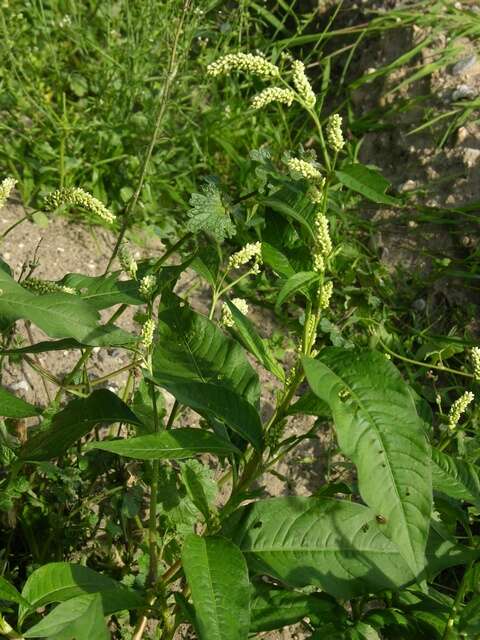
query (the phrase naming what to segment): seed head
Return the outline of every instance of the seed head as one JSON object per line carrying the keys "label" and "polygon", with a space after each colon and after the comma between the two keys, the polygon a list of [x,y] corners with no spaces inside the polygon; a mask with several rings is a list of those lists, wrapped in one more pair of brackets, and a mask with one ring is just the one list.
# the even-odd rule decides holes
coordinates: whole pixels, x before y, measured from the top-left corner
{"label": "seed head", "polygon": [[326,309],[330,306],[330,301],[333,291],[333,281],[329,281],[324,283],[321,289],[320,295],[319,304],[320,309]]}
{"label": "seed head", "polygon": [[241,71],[259,76],[263,78],[275,77],[279,77],[279,70],[277,66],[271,63],[260,55],[240,53],[228,54],[220,58],[207,66],[207,74],[213,77],[217,77],[223,75],[229,75],[233,71]]}
{"label": "seed head", "polygon": [[[226,327],[232,327],[234,324],[234,320],[233,315],[230,309],[225,302],[222,307],[222,311],[221,324]],[[247,302],[243,299],[239,298],[235,298],[231,301],[243,315],[248,315],[249,309]]]}
{"label": "seed head", "polygon": [[154,275],[145,275],[140,282],[139,288],[139,292],[141,296],[147,300],[150,299],[155,288],[156,284],[156,279]]}
{"label": "seed head", "polygon": [[64,293],[74,295],[78,294],[77,290],[71,287],[60,285],[55,282],[46,280],[42,280],[34,277],[30,277],[25,279],[22,283],[24,287],[32,291],[40,294],[59,293]]}
{"label": "seed head", "polygon": [[471,391],[467,391],[459,398],[453,403],[450,409],[448,417],[449,421],[449,428],[454,429],[457,425],[462,415],[471,402],[474,400],[474,395]]}
{"label": "seed head", "polygon": [[338,114],[334,114],[330,116],[327,125],[327,138],[329,145],[334,152],[337,153],[344,147],[345,142],[343,137],[342,128],[342,117]]}
{"label": "seed head", "polygon": [[332,244],[329,232],[329,223],[327,217],[321,212],[316,215],[314,226],[316,231],[316,243],[319,251],[325,258],[331,253],[332,249]]}
{"label": "seed head", "polygon": [[300,97],[308,108],[313,108],[316,101],[316,96],[305,72],[305,68],[304,63],[298,60],[294,60],[292,64],[292,77],[294,85]]}
{"label": "seed head", "polygon": [[141,334],[141,343],[144,348],[148,350],[151,346],[153,342],[153,338],[155,329],[155,323],[152,318],[148,318],[145,322],[142,327]]}
{"label": "seed head", "polygon": [[125,242],[120,248],[118,254],[119,261],[122,268],[132,279],[136,279],[136,277],[138,266],[136,261],[130,251],[128,246]]}
{"label": "seed head", "polygon": [[10,195],[17,182],[13,177],[8,177],[3,179],[0,185],[0,207],[3,207]]}
{"label": "seed head", "polygon": [[314,183],[323,181],[322,175],[315,165],[299,158],[289,158],[286,163],[289,170],[294,176],[298,176]]}
{"label": "seed head", "polygon": [[108,223],[113,223],[116,219],[115,215],[99,200],[81,188],[75,187],[63,188],[50,193],[46,196],[44,201],[46,210],[53,211],[63,205],[76,206],[80,207],[98,217]]}
{"label": "seed head", "polygon": [[237,269],[242,266],[253,260],[254,261],[251,269],[254,274],[258,274],[260,271],[260,267],[262,263],[262,246],[260,241],[255,243],[249,243],[240,250],[231,256],[230,257],[228,263],[228,270]]}
{"label": "seed head", "polygon": [[294,93],[289,89],[274,87],[270,87],[263,90],[252,99],[251,106],[255,109],[259,109],[264,107],[273,102],[278,102],[286,105],[290,107],[295,97]]}
{"label": "seed head", "polygon": [[480,381],[480,347],[473,347],[471,351],[471,359],[473,367],[473,372],[474,378],[476,381]]}

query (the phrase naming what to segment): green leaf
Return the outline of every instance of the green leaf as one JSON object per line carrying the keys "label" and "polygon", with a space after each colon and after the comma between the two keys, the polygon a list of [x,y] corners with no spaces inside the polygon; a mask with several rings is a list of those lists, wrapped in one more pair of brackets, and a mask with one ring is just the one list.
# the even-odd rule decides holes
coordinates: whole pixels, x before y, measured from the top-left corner
{"label": "green leaf", "polygon": [[191,590],[196,616],[196,626],[200,640],[247,640],[250,622],[250,587],[246,562],[239,549],[231,542],[219,536],[202,538],[195,535],[191,535],[186,538],[182,551],[182,560],[187,580]]}
{"label": "green leaf", "polygon": [[177,400],[180,404],[188,406],[207,418],[214,418],[222,421],[230,428],[258,449],[262,446],[262,426],[260,417],[255,407],[237,393],[222,385],[197,382],[171,382],[169,378],[165,378],[159,371],[156,377],[152,376],[153,381],[169,391]]}
{"label": "green leaf", "polygon": [[273,246],[265,242],[262,242],[262,254],[263,262],[273,269],[273,271],[287,278],[291,277],[295,274],[295,270],[286,256]]}
{"label": "green leaf", "polygon": [[479,470],[477,466],[464,460],[452,457],[449,455],[432,447],[432,477],[434,489],[458,500],[464,500],[473,504],[480,508],[480,485]]}
{"label": "green leaf", "polygon": [[30,607],[21,606],[19,610],[19,619],[21,623],[29,613],[42,606],[56,602],[63,602],[80,595],[100,593],[104,616],[120,611],[138,608],[145,604],[139,594],[108,577],[81,565],[64,562],[57,562],[44,565],[32,573],[28,578],[22,591],[22,596],[30,603]]}
{"label": "green leaf", "polygon": [[316,625],[329,622],[338,622],[342,617],[347,618],[345,610],[330,597],[325,594],[309,594],[272,587],[272,585],[256,583],[254,592],[252,596],[250,632],[257,632],[268,631],[281,628],[288,625],[294,624],[308,617],[311,622]]}
{"label": "green leaf", "polygon": [[31,605],[22,596],[13,585],[0,575],[0,600],[4,600],[8,602],[13,602],[28,607]]}
{"label": "green leaf", "polygon": [[73,400],[63,409],[53,417],[50,425],[47,429],[39,431],[22,446],[18,453],[19,458],[25,461],[46,460],[60,456],[71,446],[90,431],[95,425],[100,423],[109,424],[121,422],[137,425],[141,424],[139,420],[122,400],[108,389],[100,389],[95,391],[87,398],[81,398]]}
{"label": "green leaf", "polygon": [[383,533],[383,527],[377,523],[373,511],[359,504],[332,499],[289,497],[263,500],[243,507],[225,525],[224,534],[232,538],[242,550],[254,572],[270,575],[293,587],[316,586],[336,597],[346,599],[387,588],[396,589],[412,581],[414,577],[397,548]]}
{"label": "green leaf", "polygon": [[322,351],[321,360],[303,359],[304,367],[309,384],[316,395],[329,404],[332,412],[340,448],[356,465],[358,472],[359,491],[363,499],[375,512],[385,534],[394,541],[414,574],[418,575],[425,567],[425,553],[432,507],[432,489],[430,465],[430,448],[427,442],[422,420],[418,416],[409,388],[394,365],[381,354],[366,350],[345,350],[338,348],[328,348]]}
{"label": "green leaf", "polygon": [[20,398],[10,393],[2,387],[0,387],[0,416],[6,418],[14,418],[16,419],[35,416],[41,413],[40,409]]}
{"label": "green leaf", "polygon": [[475,596],[462,610],[459,618],[458,627],[459,631],[468,634],[474,634],[478,638],[478,634],[480,634],[480,596]]}
{"label": "green leaf", "polygon": [[233,445],[210,432],[196,428],[179,428],[171,430],[128,439],[96,442],[90,444],[88,449],[99,449],[127,457],[141,460],[158,459],[180,459],[190,457],[204,453],[210,453],[218,455],[226,455],[239,452]]}
{"label": "green leaf", "polygon": [[80,341],[88,338],[89,334],[97,328],[97,321],[99,317],[96,311],[77,296],[63,293],[55,293],[38,296],[25,289],[16,282],[4,271],[0,269],[0,317],[10,322],[20,319],[29,320],[40,328],[50,337],[57,338],[72,337]]}
{"label": "green leaf", "polygon": [[259,202],[265,206],[280,214],[291,221],[293,220],[299,222],[303,229],[305,229],[311,239],[315,240],[316,235],[311,224],[316,211],[316,207],[306,195],[304,190],[300,184],[289,183],[276,192],[270,197],[264,198]]}
{"label": "green leaf", "polygon": [[246,349],[255,356],[260,363],[270,372],[283,382],[285,381],[285,374],[282,368],[271,351],[267,343],[258,334],[255,328],[248,318],[240,312],[234,304],[227,300],[227,304],[231,312],[241,341]]}
{"label": "green leaf", "polygon": [[331,417],[331,411],[329,405],[316,396],[315,394],[308,390],[293,404],[289,408],[287,412],[288,415],[293,415],[302,414],[311,415],[319,417]]}
{"label": "green leaf", "polygon": [[350,189],[359,193],[368,199],[376,203],[395,205],[400,205],[401,201],[385,194],[386,189],[391,185],[381,174],[361,164],[357,163],[352,165],[343,166],[341,170],[337,170],[335,173],[339,181]]}
{"label": "green leaf", "polygon": [[102,601],[98,593],[78,596],[60,604],[37,624],[22,634],[27,638],[43,638],[55,636],[56,640],[60,638],[80,640],[109,640],[110,636],[104,620]]}
{"label": "green leaf", "polygon": [[115,272],[106,276],[98,276],[94,277],[81,274],[72,273],[67,275],[62,279],[62,283],[66,286],[73,287],[79,291],[79,296],[88,303],[92,307],[98,310],[104,309],[117,304],[140,305],[146,302],[138,292],[138,283],[136,280],[120,281],[118,279],[120,272]]}
{"label": "green leaf", "polygon": [[231,237],[235,235],[236,229],[230,218],[230,215],[223,202],[220,190],[213,183],[209,183],[203,187],[203,193],[193,193],[190,199],[190,204],[191,208],[187,213],[189,220],[187,224],[187,228],[191,233],[196,234],[202,230],[220,242],[224,241],[226,237]]}
{"label": "green leaf", "polygon": [[[141,420],[142,424],[137,426],[137,435],[145,435],[156,432],[155,421],[150,388],[151,384],[144,379],[142,379],[135,392],[131,408],[137,417]],[[160,423],[166,414],[164,395],[159,390],[155,388],[155,394],[157,414]]]}
{"label": "green leaf", "polygon": [[181,479],[186,489],[188,496],[200,513],[204,516],[205,522],[209,524],[211,519],[211,512],[215,510],[214,503],[217,493],[217,485],[210,469],[196,460],[190,460],[184,463],[181,463],[180,468]]}
{"label": "green leaf", "polygon": [[308,297],[306,289],[312,284],[320,279],[320,274],[315,272],[307,271],[297,273],[289,278],[284,284],[277,297],[275,308],[277,312],[284,301],[288,298],[300,291]]}
{"label": "green leaf", "polygon": [[185,302],[174,297],[170,306],[160,309],[158,319],[158,341],[152,357],[153,377],[171,382],[192,381],[210,383],[226,387],[245,397],[255,407],[259,402],[260,392],[258,376],[248,361],[245,353],[238,343],[227,336],[221,331],[208,318],[191,310]]}
{"label": "green leaf", "polygon": [[220,254],[217,246],[211,245],[200,248],[197,255],[191,263],[191,268],[203,277],[210,286],[215,286],[217,280],[220,263]]}

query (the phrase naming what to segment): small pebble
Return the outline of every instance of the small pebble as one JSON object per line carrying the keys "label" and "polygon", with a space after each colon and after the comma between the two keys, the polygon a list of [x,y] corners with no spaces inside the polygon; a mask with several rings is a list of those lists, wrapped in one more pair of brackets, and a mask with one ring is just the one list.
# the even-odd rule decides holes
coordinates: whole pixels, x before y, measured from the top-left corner
{"label": "small pebble", "polygon": [[455,101],[463,99],[474,99],[477,93],[474,88],[469,85],[465,84],[461,84],[456,88],[452,94],[452,100]]}
{"label": "small pebble", "polygon": [[475,53],[462,59],[455,64],[452,69],[452,75],[460,75],[475,65],[477,58]]}
{"label": "small pebble", "polygon": [[16,382],[12,383],[9,387],[12,391],[28,391],[30,388],[29,384],[23,378],[23,380]]}
{"label": "small pebble", "polygon": [[417,311],[421,312],[425,310],[426,306],[426,302],[423,298],[419,298],[412,303],[412,308],[416,311]]}

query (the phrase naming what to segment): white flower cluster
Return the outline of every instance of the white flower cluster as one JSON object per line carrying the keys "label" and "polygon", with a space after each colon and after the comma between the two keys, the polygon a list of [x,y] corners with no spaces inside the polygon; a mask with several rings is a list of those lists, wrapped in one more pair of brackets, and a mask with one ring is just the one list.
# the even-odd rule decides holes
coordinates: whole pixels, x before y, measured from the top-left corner
{"label": "white flower cluster", "polygon": [[293,174],[298,175],[307,180],[314,182],[322,182],[322,176],[320,172],[315,165],[307,161],[297,158],[293,157],[288,159],[286,163],[288,168]]}
{"label": "white flower cluster", "polygon": [[449,421],[449,428],[454,429],[457,425],[462,415],[471,402],[474,400],[474,395],[471,391],[467,391],[459,398],[453,403],[450,409],[448,417]]}
{"label": "white flower cluster", "polygon": [[260,241],[255,243],[248,243],[240,250],[231,256],[230,257],[228,263],[228,270],[237,269],[253,260],[254,262],[250,270],[255,274],[260,273],[260,267],[262,263],[262,246]]}
{"label": "white flower cluster", "polygon": [[338,114],[332,114],[327,123],[327,138],[329,145],[334,152],[337,153],[344,147],[345,142],[343,137],[342,128],[342,117]]}
{"label": "white flower cluster", "polygon": [[320,309],[326,309],[330,306],[330,301],[333,291],[333,281],[329,281],[324,283],[321,289],[319,304]]}
{"label": "white flower cluster", "polygon": [[308,108],[313,108],[316,101],[316,97],[309,80],[305,72],[305,68],[304,63],[298,60],[294,60],[292,64],[292,77],[294,85],[300,97]]}
{"label": "white flower cluster", "polygon": [[223,75],[228,75],[233,71],[237,70],[257,75],[263,78],[276,77],[280,76],[278,67],[267,60],[263,56],[259,55],[239,53],[228,54],[220,58],[207,66],[207,74],[213,77],[217,77]]}
{"label": "white flower cluster", "polygon": [[316,216],[314,225],[316,233],[314,253],[313,254],[313,269],[317,272],[323,272],[325,268],[325,259],[332,251],[332,243],[329,231],[329,223],[327,217],[320,211]]}
{"label": "white flower cluster", "polygon": [[[227,303],[223,303],[222,309],[222,313],[221,322],[223,326],[228,327],[232,327],[234,324],[234,320],[233,315]],[[231,301],[243,315],[248,315],[249,309],[247,302],[243,299],[239,298],[235,298]]]}
{"label": "white flower cluster", "polygon": [[3,207],[10,195],[17,182],[14,178],[8,177],[3,179],[0,185],[0,207]]}
{"label": "white flower cluster", "polygon": [[308,191],[307,195],[312,203],[316,204],[320,204],[323,199],[323,195],[322,190],[325,184],[325,178],[322,177],[320,181],[318,182],[318,186],[311,186]]}
{"label": "white flower cluster", "polygon": [[145,321],[142,327],[141,334],[141,343],[145,349],[149,349],[153,342],[153,338],[155,329],[155,322],[150,318]]}
{"label": "white flower cluster", "polygon": [[74,295],[78,293],[76,289],[71,287],[60,285],[52,281],[38,279],[34,277],[30,277],[25,279],[22,283],[23,286],[30,290],[40,294],[59,293],[64,293]]}
{"label": "white flower cluster", "polygon": [[54,210],[63,205],[78,206],[97,216],[108,223],[113,223],[117,217],[99,200],[81,188],[75,187],[63,188],[55,191],[49,194],[45,197],[45,206],[47,210]]}
{"label": "white flower cluster", "polygon": [[147,300],[151,297],[156,285],[156,279],[154,275],[145,275],[140,282],[139,288],[139,292],[142,297]]}
{"label": "white flower cluster", "polygon": [[136,279],[136,277],[138,266],[136,261],[130,251],[127,244],[125,243],[120,246],[118,254],[119,261],[122,268],[132,279]]}
{"label": "white flower cluster", "polygon": [[471,359],[473,367],[473,372],[474,378],[475,380],[480,381],[480,347],[473,347],[471,351]]}
{"label": "white flower cluster", "polygon": [[289,89],[274,87],[270,87],[265,89],[255,96],[254,97],[251,102],[251,106],[255,109],[260,109],[273,102],[279,102],[290,107],[295,97],[294,93]]}

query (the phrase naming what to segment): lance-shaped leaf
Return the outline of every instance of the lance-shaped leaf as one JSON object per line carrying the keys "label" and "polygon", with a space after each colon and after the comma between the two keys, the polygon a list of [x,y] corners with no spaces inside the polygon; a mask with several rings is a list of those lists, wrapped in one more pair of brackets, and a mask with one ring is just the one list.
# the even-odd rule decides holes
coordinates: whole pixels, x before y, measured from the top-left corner
{"label": "lance-shaped leaf", "polygon": [[359,491],[364,501],[372,508],[383,525],[383,530],[397,545],[413,573],[418,575],[425,566],[425,553],[432,507],[432,490],[430,448],[427,442],[422,422],[417,413],[409,388],[394,365],[381,354],[366,350],[345,350],[338,348],[329,348],[322,351],[321,360],[304,359],[304,367],[310,387],[331,408],[341,451],[354,462],[358,471]]}
{"label": "lance-shaped leaf", "polygon": [[104,309],[117,304],[139,305],[146,302],[138,292],[138,282],[134,280],[122,281],[118,280],[120,272],[115,272],[106,276],[96,276],[96,277],[73,273],[65,276],[62,281],[64,285],[77,289],[81,298],[88,302],[92,307],[98,310]]}
{"label": "lance-shaped leaf", "polygon": [[40,607],[53,602],[63,602],[80,595],[96,593],[100,594],[104,616],[118,611],[139,608],[145,603],[139,594],[110,578],[82,565],[64,562],[48,563],[34,571],[28,578],[22,591],[22,596],[30,603],[30,607],[21,606],[19,610],[19,619],[21,623],[29,613]]}
{"label": "lance-shaped leaf", "polygon": [[78,440],[89,432],[98,423],[111,424],[119,421],[137,425],[142,424],[139,420],[119,397],[107,389],[100,389],[93,392],[89,397],[72,400],[67,406],[54,416],[50,425],[47,429],[39,431],[24,444],[18,453],[19,459],[35,461],[52,459],[61,455]]}
{"label": "lance-shaped leaf", "polygon": [[298,222],[306,231],[311,239],[315,240],[315,234],[312,223],[316,212],[316,207],[306,195],[305,190],[302,186],[302,183],[289,183],[276,192],[271,196],[266,198],[261,201],[265,206],[280,214],[289,220]]}
{"label": "lance-shaped leaf", "polygon": [[480,508],[480,487],[479,468],[475,465],[464,460],[453,457],[437,449],[432,447],[432,476],[434,489],[443,493],[453,498],[470,502]]}
{"label": "lance-shaped leaf", "polygon": [[9,602],[17,603],[27,607],[31,606],[30,605],[17,590],[17,589],[4,578],[0,576],[0,600],[3,600]]}
{"label": "lance-shaped leaf", "polygon": [[257,448],[261,448],[262,436],[262,429],[261,420],[256,408],[243,397],[229,388],[219,384],[213,384],[198,382],[181,381],[172,382],[167,376],[167,380],[159,370],[156,376],[150,377],[153,381],[169,391],[175,397],[179,403],[190,407],[205,417],[222,421],[231,429]]}
{"label": "lance-shaped leaf", "polygon": [[388,588],[395,589],[413,580],[414,576],[403,559],[398,548],[383,533],[384,526],[377,523],[374,512],[367,507],[350,502],[331,499],[290,497],[262,500],[242,508],[227,522],[223,533],[237,543],[245,555],[252,570],[272,576],[293,587],[317,586],[334,596],[345,599]]}
{"label": "lance-shaped leaf", "polygon": [[267,344],[258,334],[255,328],[248,318],[240,312],[234,304],[227,300],[227,304],[231,312],[241,341],[247,350],[251,352],[263,366],[280,380],[285,381],[285,373]]}
{"label": "lance-shaped leaf", "polygon": [[271,585],[258,582],[255,586],[251,604],[251,619],[250,632],[257,632],[268,631],[282,628],[288,625],[294,624],[305,618],[309,619],[315,626],[332,622],[339,623],[341,619],[347,620],[346,611],[332,598],[326,594],[307,594],[297,591],[286,590],[281,588],[276,588]]}
{"label": "lance-shaped leaf", "polygon": [[78,640],[107,640],[111,637],[104,620],[101,596],[97,593],[78,596],[60,604],[37,624],[22,634],[26,638],[74,638]]}
{"label": "lance-shaped leaf", "polygon": [[171,297],[172,305],[160,310],[158,320],[158,342],[152,356],[153,376],[166,382],[180,382],[193,381],[213,384],[228,388],[242,396],[253,405],[258,405],[260,392],[258,376],[247,360],[245,353],[238,343],[225,335],[207,318],[191,310],[186,303],[177,298]]}
{"label": "lance-shaped leaf", "polygon": [[232,444],[212,433],[201,429],[187,428],[180,428],[166,431],[155,434],[151,434],[128,439],[96,442],[89,445],[89,449],[99,449],[123,456],[141,460],[160,459],[182,459],[205,453],[211,453],[217,455],[226,455],[239,452]]}
{"label": "lance-shaped leaf", "polygon": [[359,193],[373,202],[387,204],[400,205],[402,201],[387,195],[385,192],[391,184],[382,175],[366,166],[359,163],[344,166],[341,170],[335,172],[338,179],[342,184]]}
{"label": "lance-shaped leaf", "polygon": [[25,289],[16,282],[4,271],[0,269],[0,288],[2,292],[0,296],[0,316],[3,320],[12,322],[18,319],[27,319],[39,327],[48,335],[55,338],[73,337],[80,341],[96,328],[98,317],[97,312],[77,296],[64,293],[55,293],[43,295],[36,295]]}
{"label": "lance-shaped leaf", "polygon": [[188,583],[191,589],[196,618],[196,627],[200,640],[247,640],[250,622],[250,587],[246,562],[240,550],[231,542],[219,536],[204,538],[190,534],[186,539],[182,551],[182,561]]}
{"label": "lance-shaped leaf", "polygon": [[297,273],[289,278],[285,283],[279,293],[276,302],[275,307],[277,311],[284,301],[295,294],[300,291],[306,296],[308,296],[308,289],[312,284],[320,279],[320,274],[310,271],[306,271]]}
{"label": "lance-shaped leaf", "polygon": [[40,409],[20,398],[10,393],[2,387],[0,387],[0,417],[13,418],[17,419],[39,415]]}

